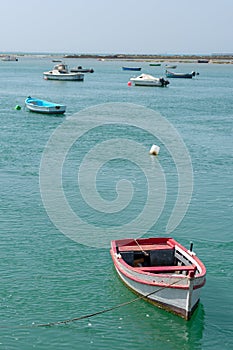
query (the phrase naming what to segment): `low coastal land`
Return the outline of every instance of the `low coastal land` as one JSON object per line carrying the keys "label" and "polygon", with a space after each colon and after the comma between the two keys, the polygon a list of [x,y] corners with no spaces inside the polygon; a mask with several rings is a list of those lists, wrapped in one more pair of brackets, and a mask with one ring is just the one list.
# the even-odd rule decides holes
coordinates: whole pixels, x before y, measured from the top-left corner
{"label": "low coastal land", "polygon": [[186,63],[193,62],[206,63],[233,64],[233,54],[222,54],[200,55],[194,55],[196,54],[189,55],[173,54],[175,55],[147,54],[73,54],[51,53],[0,53],[0,58],[8,55],[20,57],[25,56],[46,57],[57,58],[91,59],[95,59],[103,61],[106,60],[119,60],[123,61],[146,62],[177,62]]}
{"label": "low coastal land", "polygon": [[126,54],[104,55],[80,54],[73,54],[71,55],[65,55],[64,58],[89,58],[87,59],[93,58],[101,60],[116,60],[131,61],[135,61],[142,62],[140,61],[157,62],[168,62],[166,61],[175,62],[189,62],[210,63],[233,63],[233,54],[222,54],[200,55],[155,55],[133,54]]}

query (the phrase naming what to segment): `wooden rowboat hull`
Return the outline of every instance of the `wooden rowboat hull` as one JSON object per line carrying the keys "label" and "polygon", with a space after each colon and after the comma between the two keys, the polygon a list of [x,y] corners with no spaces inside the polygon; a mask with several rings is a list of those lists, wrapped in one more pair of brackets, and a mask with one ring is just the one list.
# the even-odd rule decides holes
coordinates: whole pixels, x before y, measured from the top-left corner
{"label": "wooden rowboat hull", "polygon": [[[124,240],[112,241],[110,250],[115,268],[121,280],[134,292],[146,300],[166,310],[176,314],[187,320],[190,319],[200,300],[200,292],[205,283],[205,277],[206,271],[204,266],[194,253],[193,254],[174,240],[170,238],[148,238],[150,239]],[[140,260],[147,263],[139,268],[134,264]],[[154,259],[154,263],[148,263]]]}
{"label": "wooden rowboat hull", "polygon": [[[123,273],[115,266],[117,272],[121,280],[125,283],[128,288],[136,294],[143,297],[143,299],[151,303],[160,308],[164,309],[177,315],[187,320],[189,320],[198,305],[200,298],[200,289],[197,289],[193,292],[191,304],[187,311],[186,307],[189,291],[188,289],[177,289],[171,288],[163,287],[152,285],[146,285],[135,281],[128,277]],[[152,294],[148,296],[148,294]]]}

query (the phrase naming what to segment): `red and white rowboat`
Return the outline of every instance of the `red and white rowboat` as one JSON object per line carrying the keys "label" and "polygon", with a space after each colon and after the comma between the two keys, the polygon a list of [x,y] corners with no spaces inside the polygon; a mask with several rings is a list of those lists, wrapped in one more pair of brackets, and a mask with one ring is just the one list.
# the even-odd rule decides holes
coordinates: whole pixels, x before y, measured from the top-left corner
{"label": "red and white rowboat", "polygon": [[158,306],[176,314],[188,320],[190,318],[198,304],[200,296],[200,291],[205,283],[206,269],[203,263],[197,258],[190,245],[190,250],[188,250],[172,238],[140,238],[136,239],[127,239],[115,240],[111,242],[111,254],[116,270],[120,277],[127,286],[142,297]]}

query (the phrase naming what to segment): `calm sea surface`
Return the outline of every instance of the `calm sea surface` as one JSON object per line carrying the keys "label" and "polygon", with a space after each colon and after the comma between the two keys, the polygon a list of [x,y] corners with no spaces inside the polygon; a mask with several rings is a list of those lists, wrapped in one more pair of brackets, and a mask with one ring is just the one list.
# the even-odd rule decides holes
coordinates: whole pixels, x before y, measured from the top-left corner
{"label": "calm sea surface", "polygon": [[[94,69],[94,74],[86,74],[84,82],[60,82],[43,80],[42,73],[55,65],[49,57],[25,57],[16,62],[0,62],[0,128],[1,172],[0,309],[0,349],[10,350],[45,349],[129,349],[189,350],[194,349],[233,349],[233,280],[232,258],[233,196],[233,111],[232,107],[233,85],[233,65],[180,63],[176,71],[188,72],[196,70],[201,74],[193,79],[170,79],[170,85],[166,88],[129,87],[127,83],[132,74],[121,70],[122,62],[66,59],[70,67],[78,65]],[[145,206],[147,186],[140,167],[114,156],[114,149],[106,147],[106,159],[97,171],[96,189],[105,201],[115,201],[117,183],[124,178],[131,183],[130,201],[120,210],[111,211],[101,210],[86,203],[82,196],[82,189],[78,182],[78,168],[85,160],[85,153],[104,141],[120,138],[139,142],[149,150],[153,142],[161,145],[159,159],[166,181],[166,195],[165,204],[160,216],[145,235],[166,236],[166,226],[175,203],[178,190],[177,172],[173,161],[160,140],[148,132],[148,125],[154,126],[155,120],[147,120],[142,108],[158,112],[176,129],[183,140],[191,156],[193,171],[193,192],[189,208],[181,223],[170,235],[188,247],[190,241],[194,241],[194,250],[207,267],[207,283],[202,290],[200,304],[193,317],[189,322],[140,300],[105,313],[66,324],[42,327],[36,325],[66,320],[98,312],[134,299],[135,295],[126,288],[118,278],[113,268],[106,236],[108,229],[133,222],[134,216],[138,216]],[[126,127],[122,120],[117,124],[97,128],[70,145],[62,171],[63,188],[66,199],[76,216],[89,225],[89,231],[76,225],[81,239],[71,239],[50,220],[42,201],[40,187],[40,164],[47,143],[53,132],[70,120],[74,113],[81,112],[78,122],[81,130],[92,129],[92,120],[82,117],[82,109],[113,102],[113,110],[117,103],[130,104],[123,117]],[[65,116],[49,116],[32,113],[25,109],[24,100],[28,95],[68,105]],[[132,65],[140,65],[143,72],[161,76],[164,72],[163,67],[150,67],[148,63],[140,62]],[[141,129],[132,124],[132,104],[141,106],[143,112],[135,115],[135,124],[141,125]],[[100,112],[103,123],[109,123],[109,117],[102,107]],[[67,226],[72,225],[65,214],[59,218],[62,225],[67,219]],[[98,248],[97,239],[104,241],[103,248]],[[87,182],[91,176],[92,166],[88,167]],[[99,157],[96,150],[92,156],[94,162]],[[125,190],[122,201],[130,194]],[[15,105],[20,105],[23,109],[15,110]],[[53,168],[48,172],[53,179]],[[54,199],[55,210],[58,204]],[[145,158],[151,158],[146,152]],[[156,209],[160,203],[154,203]]]}

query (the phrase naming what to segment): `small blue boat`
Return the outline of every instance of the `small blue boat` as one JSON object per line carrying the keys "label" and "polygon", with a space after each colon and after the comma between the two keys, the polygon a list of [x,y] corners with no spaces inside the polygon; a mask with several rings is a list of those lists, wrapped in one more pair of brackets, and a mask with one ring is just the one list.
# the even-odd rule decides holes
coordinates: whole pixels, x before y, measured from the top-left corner
{"label": "small blue boat", "polygon": [[141,69],[141,67],[122,67],[122,70],[133,71],[140,71]]}
{"label": "small blue boat", "polygon": [[28,109],[33,112],[49,114],[61,114],[65,113],[66,109],[66,106],[64,105],[46,101],[34,98],[33,98],[29,96],[25,101],[25,104]]}
{"label": "small blue boat", "polygon": [[186,78],[190,79],[194,76],[199,74],[195,72],[194,71],[190,73],[177,73],[165,70],[167,71],[165,73],[167,78]]}

